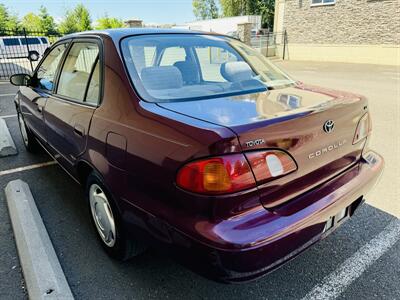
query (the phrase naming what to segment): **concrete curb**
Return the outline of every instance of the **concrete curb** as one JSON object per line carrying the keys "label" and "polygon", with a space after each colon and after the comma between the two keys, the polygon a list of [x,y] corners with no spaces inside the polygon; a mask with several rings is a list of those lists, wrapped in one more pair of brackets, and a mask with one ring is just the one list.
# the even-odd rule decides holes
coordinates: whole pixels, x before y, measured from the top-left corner
{"label": "concrete curb", "polygon": [[18,154],[18,152],[9,131],[5,121],[3,118],[0,118],[0,157],[2,157],[14,155]]}
{"label": "concrete curb", "polygon": [[23,181],[18,179],[8,183],[5,190],[8,208],[15,238],[20,261],[30,299],[45,299],[49,298],[60,299],[73,299],[73,296],[55,252],[28,185]]}

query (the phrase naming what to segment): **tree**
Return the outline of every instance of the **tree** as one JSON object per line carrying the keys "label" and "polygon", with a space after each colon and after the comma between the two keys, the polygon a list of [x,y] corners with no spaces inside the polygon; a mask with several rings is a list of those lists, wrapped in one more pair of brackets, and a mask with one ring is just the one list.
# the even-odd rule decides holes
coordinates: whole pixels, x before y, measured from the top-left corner
{"label": "tree", "polygon": [[82,4],[78,4],[73,10],[67,10],[64,20],[60,23],[59,27],[59,31],[64,34],[88,30],[92,29],[91,25],[91,21],[90,14],[86,7]]}
{"label": "tree", "polygon": [[3,29],[17,29],[19,24],[18,23],[18,19],[16,15],[10,13],[5,5],[0,3],[0,31]]}
{"label": "tree", "polygon": [[29,13],[22,18],[21,23],[21,27],[26,29],[29,31],[38,31],[51,34],[56,32],[56,25],[52,16],[49,15],[46,8],[42,5],[39,10],[39,15],[33,14],[35,13]]}
{"label": "tree", "polygon": [[59,30],[62,34],[66,34],[73,33],[78,31],[75,15],[74,16],[73,11],[68,10],[66,13],[65,17],[61,23],[59,25]]}
{"label": "tree", "polygon": [[109,18],[107,14],[104,17],[97,19],[95,28],[101,30],[101,29],[118,28],[124,27],[124,24],[122,20],[117,18],[110,17]]}
{"label": "tree", "polygon": [[91,21],[90,14],[87,8],[82,4],[78,4],[75,8],[74,11],[74,13],[76,17],[78,31],[92,30],[91,24]]}
{"label": "tree", "polygon": [[45,32],[48,33],[54,33],[58,30],[56,30],[56,25],[52,16],[50,16],[47,10],[44,6],[41,6],[39,10],[40,26],[40,30]]}
{"label": "tree", "polygon": [[261,15],[262,19],[262,27],[266,28],[267,27],[272,28],[273,24],[275,0],[220,0],[220,4],[222,9],[223,15],[227,17],[233,16],[250,15]]}
{"label": "tree", "polygon": [[249,14],[260,15],[261,15],[261,19],[262,27],[264,28],[268,28],[272,29],[274,24],[275,2],[275,0],[257,0],[255,6],[251,7],[249,7]]}
{"label": "tree", "polygon": [[249,6],[248,2],[254,2],[254,0],[220,0],[220,3],[222,10],[224,16],[227,17],[237,16],[246,15],[247,11],[247,6]]}
{"label": "tree", "polygon": [[219,10],[217,4],[216,6],[215,0],[193,0],[192,3],[193,8],[193,12],[197,19],[200,20],[213,19],[218,18],[219,14]]}
{"label": "tree", "polygon": [[29,31],[37,31],[41,30],[41,26],[40,17],[32,12],[27,14],[22,18],[21,23],[21,27],[22,27]]}

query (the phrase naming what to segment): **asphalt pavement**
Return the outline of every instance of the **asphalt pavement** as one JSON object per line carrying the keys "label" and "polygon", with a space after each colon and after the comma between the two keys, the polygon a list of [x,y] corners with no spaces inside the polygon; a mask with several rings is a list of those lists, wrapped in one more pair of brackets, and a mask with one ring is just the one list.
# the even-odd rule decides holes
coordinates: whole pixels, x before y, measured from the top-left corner
{"label": "asphalt pavement", "polygon": [[[0,299],[23,299],[27,296],[6,205],[4,189],[8,182],[15,179],[21,179],[28,183],[72,291],[76,299],[221,299],[302,299],[319,286],[327,283],[329,288],[333,282],[325,282],[340,270],[344,271],[344,278],[355,278],[344,285],[342,278],[335,278],[341,289],[338,299],[400,299],[400,239],[367,264],[368,257],[362,250],[375,238],[386,232],[387,228],[398,222],[399,193],[397,188],[399,176],[393,168],[397,166],[392,160],[394,150],[378,147],[388,163],[386,171],[377,187],[378,192],[372,192],[368,198],[368,204],[363,205],[354,216],[331,235],[276,271],[254,282],[238,285],[230,285],[215,283],[193,273],[154,249],[126,263],[117,262],[109,258],[100,247],[89,220],[89,215],[82,188],[78,185],[57,165],[46,166],[20,172],[16,168],[46,162],[52,159],[43,152],[35,155],[26,153],[19,132],[12,96],[1,96],[15,93],[16,88],[0,82],[0,117],[4,116],[19,152],[17,156],[0,158]],[[347,90],[354,91],[366,72],[375,72],[376,76],[393,76],[383,71],[376,73],[376,66],[354,66],[347,72],[348,65],[338,64],[329,67],[325,65],[282,62],[284,66],[299,79],[313,83],[324,81],[335,84],[334,88],[346,87],[347,81],[355,79]],[[374,114],[374,135],[378,135],[394,112]],[[400,100],[395,94],[391,99],[382,91],[380,95],[385,98],[385,104],[370,104],[377,109],[389,106],[391,100],[394,104]],[[395,89],[393,85],[399,81],[375,80],[375,87]],[[362,267],[357,274],[354,267],[345,267],[353,258],[359,260]],[[374,137],[373,146],[378,146],[383,137]],[[392,130],[398,128],[396,121],[391,121]],[[377,249],[371,248],[372,253]]]}

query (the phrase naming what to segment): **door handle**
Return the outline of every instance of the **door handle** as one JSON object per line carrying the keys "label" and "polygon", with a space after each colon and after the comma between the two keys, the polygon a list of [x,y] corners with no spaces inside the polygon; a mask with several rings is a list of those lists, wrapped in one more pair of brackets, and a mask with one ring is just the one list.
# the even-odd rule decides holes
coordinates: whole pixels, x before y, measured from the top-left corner
{"label": "door handle", "polygon": [[84,129],[80,126],[75,126],[74,129],[74,133],[78,135],[79,136],[83,137],[84,135]]}

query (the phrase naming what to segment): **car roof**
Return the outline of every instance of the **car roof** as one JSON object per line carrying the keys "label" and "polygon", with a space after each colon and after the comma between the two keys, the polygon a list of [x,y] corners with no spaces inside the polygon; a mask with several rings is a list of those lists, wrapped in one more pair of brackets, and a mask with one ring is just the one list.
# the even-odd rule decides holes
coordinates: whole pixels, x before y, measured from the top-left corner
{"label": "car roof", "polygon": [[63,39],[97,35],[105,35],[109,36],[116,42],[125,37],[134,35],[161,34],[203,34],[225,36],[221,34],[210,32],[197,31],[185,29],[177,29],[157,28],[153,28],[147,27],[145,28],[124,28],[101,30],[96,30],[80,32],[67,35],[62,38]]}
{"label": "car roof", "polygon": [[[24,40],[25,36],[1,36],[0,38],[4,39],[15,38],[23,38]],[[46,38],[47,40],[47,37],[43,36],[26,36],[26,38]]]}

